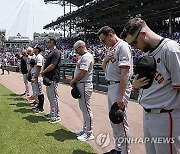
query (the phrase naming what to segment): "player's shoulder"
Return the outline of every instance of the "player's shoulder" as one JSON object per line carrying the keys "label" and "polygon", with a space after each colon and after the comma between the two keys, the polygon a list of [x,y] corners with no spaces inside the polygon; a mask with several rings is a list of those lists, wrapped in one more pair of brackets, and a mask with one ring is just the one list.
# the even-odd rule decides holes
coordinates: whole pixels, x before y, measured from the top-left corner
{"label": "player's shoulder", "polygon": [[39,55],[38,53],[37,58],[43,58],[43,57],[40,53]]}
{"label": "player's shoulder", "polygon": [[82,57],[84,59],[92,59],[93,57],[93,55],[89,52],[85,53]]}
{"label": "player's shoulder", "polygon": [[130,45],[125,41],[124,40],[120,40],[119,45],[118,43],[117,48],[122,49],[120,48],[125,48],[130,49]]}
{"label": "player's shoulder", "polygon": [[180,52],[180,44],[178,43],[174,40],[169,39],[168,38],[163,41],[167,41],[165,42],[165,46],[167,50],[168,51],[178,52],[176,51]]}

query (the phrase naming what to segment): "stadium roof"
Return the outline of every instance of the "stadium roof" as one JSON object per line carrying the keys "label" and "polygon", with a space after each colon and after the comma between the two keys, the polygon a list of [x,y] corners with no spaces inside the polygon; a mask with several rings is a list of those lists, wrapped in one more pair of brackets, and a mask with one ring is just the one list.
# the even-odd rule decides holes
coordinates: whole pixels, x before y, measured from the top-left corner
{"label": "stadium roof", "polygon": [[56,29],[60,28],[61,29],[63,28],[62,24],[66,23],[66,27],[68,27],[70,22],[72,23],[76,30],[85,28],[89,31],[95,31],[99,28],[105,25],[108,25],[112,27],[122,27],[126,21],[130,18],[135,17],[140,17],[151,23],[152,25],[156,25],[158,20],[159,21],[169,19],[169,14],[172,13],[172,17],[180,17],[180,1],[178,0],[123,0],[100,0],[91,2],[87,5],[85,5],[77,10],[60,17],[55,21],[44,26],[44,29],[51,28]]}
{"label": "stadium roof", "polygon": [[[78,6],[78,7],[90,2],[90,1],[94,1],[92,0],[65,0],[66,2],[71,3],[77,6]],[[55,2],[62,1],[63,3],[63,0],[44,0],[45,3],[50,2]]]}
{"label": "stadium roof", "polygon": [[73,4],[77,6],[81,6],[93,0],[65,0],[68,2]]}

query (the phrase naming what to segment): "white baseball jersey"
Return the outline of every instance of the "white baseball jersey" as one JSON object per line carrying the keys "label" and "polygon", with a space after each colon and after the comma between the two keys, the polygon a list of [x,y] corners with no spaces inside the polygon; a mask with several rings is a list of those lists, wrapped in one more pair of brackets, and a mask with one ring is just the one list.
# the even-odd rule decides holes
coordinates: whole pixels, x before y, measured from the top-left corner
{"label": "white baseball jersey", "polygon": [[121,40],[115,44],[110,50],[115,52],[114,59],[109,61],[106,66],[106,70],[105,73],[107,81],[108,80],[115,81],[120,81],[121,71],[120,67],[130,67],[130,71],[129,76],[130,78],[133,74],[133,61],[131,53],[131,49],[127,42]]}
{"label": "white baseball jersey", "polygon": [[3,67],[4,66],[7,66],[8,62],[7,58],[4,58],[2,62]]}
{"label": "white baseball jersey", "polygon": [[35,58],[36,64],[32,69],[32,74],[35,74],[37,70],[37,66],[41,66],[42,67],[44,63],[44,59],[42,55],[40,54],[38,54]]}
{"label": "white baseball jersey", "polygon": [[139,102],[144,108],[151,109],[158,108],[171,109],[180,108],[180,89],[177,88],[180,88],[180,45],[174,41],[169,39],[164,39],[160,45],[151,53],[149,53],[149,55],[154,57],[156,61],[157,68],[156,69],[156,75],[154,80],[150,88],[146,89],[141,89],[139,95],[139,99],[138,97]]}
{"label": "white baseball jersey", "polygon": [[92,54],[88,52],[85,53],[85,54],[81,56],[81,57],[78,61],[76,65],[76,67],[74,75],[75,76],[77,75],[80,69],[86,70],[87,72],[84,78],[79,81],[82,82],[92,82],[93,76],[93,69],[94,59]]}
{"label": "white baseball jersey", "polygon": [[30,63],[31,59],[35,59],[36,56],[33,54],[32,56],[28,55],[27,62],[27,68],[29,71],[30,67]]}

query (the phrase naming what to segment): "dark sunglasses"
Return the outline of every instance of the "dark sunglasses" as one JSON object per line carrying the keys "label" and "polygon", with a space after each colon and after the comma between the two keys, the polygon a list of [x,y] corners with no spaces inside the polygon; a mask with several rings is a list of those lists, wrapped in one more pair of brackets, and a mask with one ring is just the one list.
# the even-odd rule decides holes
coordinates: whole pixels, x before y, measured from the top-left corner
{"label": "dark sunglasses", "polygon": [[141,27],[135,38],[130,44],[132,46],[138,45],[137,44],[137,39],[140,33],[142,28]]}
{"label": "dark sunglasses", "polygon": [[106,35],[104,39],[100,41],[103,43],[105,43],[106,40],[109,35],[110,34]]}

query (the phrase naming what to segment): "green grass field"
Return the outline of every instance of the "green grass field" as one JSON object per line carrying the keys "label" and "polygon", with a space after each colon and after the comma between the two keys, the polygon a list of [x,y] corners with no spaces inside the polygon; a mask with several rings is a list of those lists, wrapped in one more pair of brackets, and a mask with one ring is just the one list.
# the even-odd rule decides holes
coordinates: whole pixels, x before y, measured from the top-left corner
{"label": "green grass field", "polygon": [[0,86],[0,154],[92,154],[96,152],[85,142],[81,142],[77,140],[75,135],[59,124],[49,124],[47,119],[42,117],[43,114],[34,114],[31,109],[29,103],[10,91],[1,85]]}

